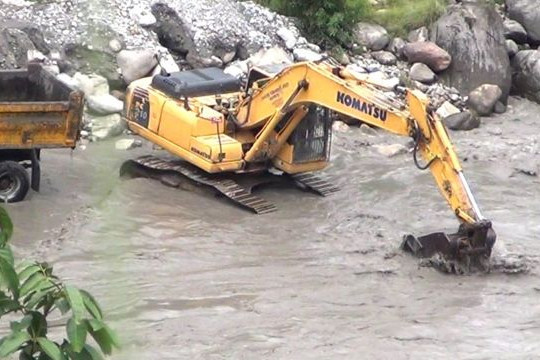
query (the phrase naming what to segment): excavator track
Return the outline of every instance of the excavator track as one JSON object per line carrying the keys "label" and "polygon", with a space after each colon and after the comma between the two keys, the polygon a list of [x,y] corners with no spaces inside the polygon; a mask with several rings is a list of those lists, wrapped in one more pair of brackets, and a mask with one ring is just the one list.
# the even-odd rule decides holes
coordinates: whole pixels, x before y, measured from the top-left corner
{"label": "excavator track", "polygon": [[322,196],[328,196],[340,190],[338,187],[319,177],[311,173],[300,173],[296,174],[290,175],[294,180],[304,186],[308,189]]}
{"label": "excavator track", "polygon": [[274,183],[294,183],[302,188],[323,196],[328,196],[340,189],[338,187],[321,178],[310,173],[305,173],[283,176],[267,174],[257,176],[252,174],[237,175],[209,174],[184,161],[166,160],[151,155],[147,155],[125,162],[121,167],[120,174],[123,178],[127,175],[149,177],[160,181],[166,185],[173,187],[180,187],[179,179],[167,175],[179,175],[188,179],[198,185],[202,185],[213,189],[233,202],[238,205],[252,211],[257,214],[264,214],[276,211],[277,207],[266,200],[253,194],[252,190],[257,186]]}
{"label": "excavator track", "polygon": [[[141,166],[146,170],[157,171],[163,173],[175,173],[183,176],[198,184],[204,185],[212,188],[233,202],[258,214],[264,214],[273,212],[277,210],[276,206],[264,199],[252,194],[249,188],[243,187],[232,179],[226,178],[222,175],[214,175],[208,174],[186,162],[164,160],[154,156],[149,155],[140,157],[136,159],[127,161],[121,168],[121,176],[124,176],[129,170],[130,166]],[[171,181],[161,178],[159,173],[154,173],[150,177],[158,179],[167,185],[177,187],[178,185]]]}

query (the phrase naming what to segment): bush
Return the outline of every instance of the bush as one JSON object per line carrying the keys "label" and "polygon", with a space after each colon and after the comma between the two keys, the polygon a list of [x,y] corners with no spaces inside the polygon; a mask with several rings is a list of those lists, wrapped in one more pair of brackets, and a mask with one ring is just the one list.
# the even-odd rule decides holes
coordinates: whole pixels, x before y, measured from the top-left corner
{"label": "bush", "polygon": [[[87,339],[88,334],[94,339],[103,353],[110,354],[113,348],[119,345],[115,333],[104,323],[102,311],[94,298],[87,292],[62,283],[53,273],[52,267],[45,263],[32,263],[15,266],[13,254],[8,243],[13,227],[6,210],[0,207],[0,318],[4,318],[8,315],[21,315],[21,319],[10,323],[11,333],[0,339],[0,359],[4,359],[8,356],[18,352],[20,360],[48,360],[83,359],[94,360],[103,358],[100,351],[88,344]],[[48,316],[58,313],[64,315],[69,314],[66,325],[67,338],[63,339],[61,343],[53,341],[48,337]]]}
{"label": "bush", "polygon": [[381,9],[374,12],[373,16],[373,20],[387,29],[392,35],[406,36],[410,31],[423,26],[428,26],[435,22],[444,12],[447,4],[447,0],[387,0]]}
{"label": "bush", "polygon": [[352,30],[355,24],[361,20],[369,16],[371,10],[371,6],[368,0],[259,0],[262,4],[284,15],[299,18],[301,31],[308,36],[309,40],[325,48],[330,48],[335,44],[349,48],[352,38]]}

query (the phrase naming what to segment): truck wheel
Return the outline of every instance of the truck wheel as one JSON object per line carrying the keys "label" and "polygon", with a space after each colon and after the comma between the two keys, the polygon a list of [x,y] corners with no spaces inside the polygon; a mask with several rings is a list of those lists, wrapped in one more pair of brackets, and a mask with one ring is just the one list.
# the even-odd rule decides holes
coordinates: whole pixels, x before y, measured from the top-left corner
{"label": "truck wheel", "polygon": [[13,161],[4,161],[0,163],[0,201],[6,201],[10,203],[22,201],[28,193],[30,182],[28,174],[25,168],[17,162]]}

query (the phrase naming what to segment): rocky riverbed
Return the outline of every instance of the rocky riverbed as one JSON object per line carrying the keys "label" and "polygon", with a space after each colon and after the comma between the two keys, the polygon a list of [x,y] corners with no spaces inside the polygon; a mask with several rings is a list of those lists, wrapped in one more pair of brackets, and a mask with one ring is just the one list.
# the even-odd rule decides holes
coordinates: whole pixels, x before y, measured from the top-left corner
{"label": "rocky riverbed", "polygon": [[[86,91],[89,109],[84,135],[93,141],[116,135],[123,131],[117,115],[121,110],[122,91],[131,81],[157,72],[162,67],[170,72],[193,67],[217,66],[238,77],[245,77],[248,67],[290,63],[294,61],[332,61],[358,73],[367,74],[368,80],[377,84],[386,92],[392,92],[397,85],[418,88],[430,96],[432,105],[452,129],[467,130],[480,126],[479,117],[504,112],[510,89],[535,99],[540,76],[534,66],[537,55],[535,29],[521,3],[508,1],[507,7],[494,7],[471,2],[450,5],[446,13],[430,28],[423,27],[412,32],[404,39],[391,37],[383,27],[368,23],[359,23],[354,30],[354,42],[333,60],[328,53],[302,36],[294,20],[277,14],[251,1],[220,0],[216,1],[174,1],[158,2],[147,0],[138,2],[61,0],[46,2],[2,1],[0,12],[0,67],[22,67],[30,60],[42,61],[65,82]],[[155,53],[161,57],[160,66],[155,57]],[[88,82],[88,76],[95,80],[93,85]]]}

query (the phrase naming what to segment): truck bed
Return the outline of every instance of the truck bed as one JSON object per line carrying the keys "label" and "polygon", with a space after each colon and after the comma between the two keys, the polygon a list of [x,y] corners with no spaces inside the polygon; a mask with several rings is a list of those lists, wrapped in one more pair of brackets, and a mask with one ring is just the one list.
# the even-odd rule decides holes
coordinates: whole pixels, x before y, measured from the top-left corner
{"label": "truck bed", "polygon": [[0,149],[30,149],[74,147],[79,136],[84,103],[84,96],[82,92],[73,89],[60,81],[52,74],[46,71],[38,64],[29,64],[27,70],[14,70],[0,71]]}

